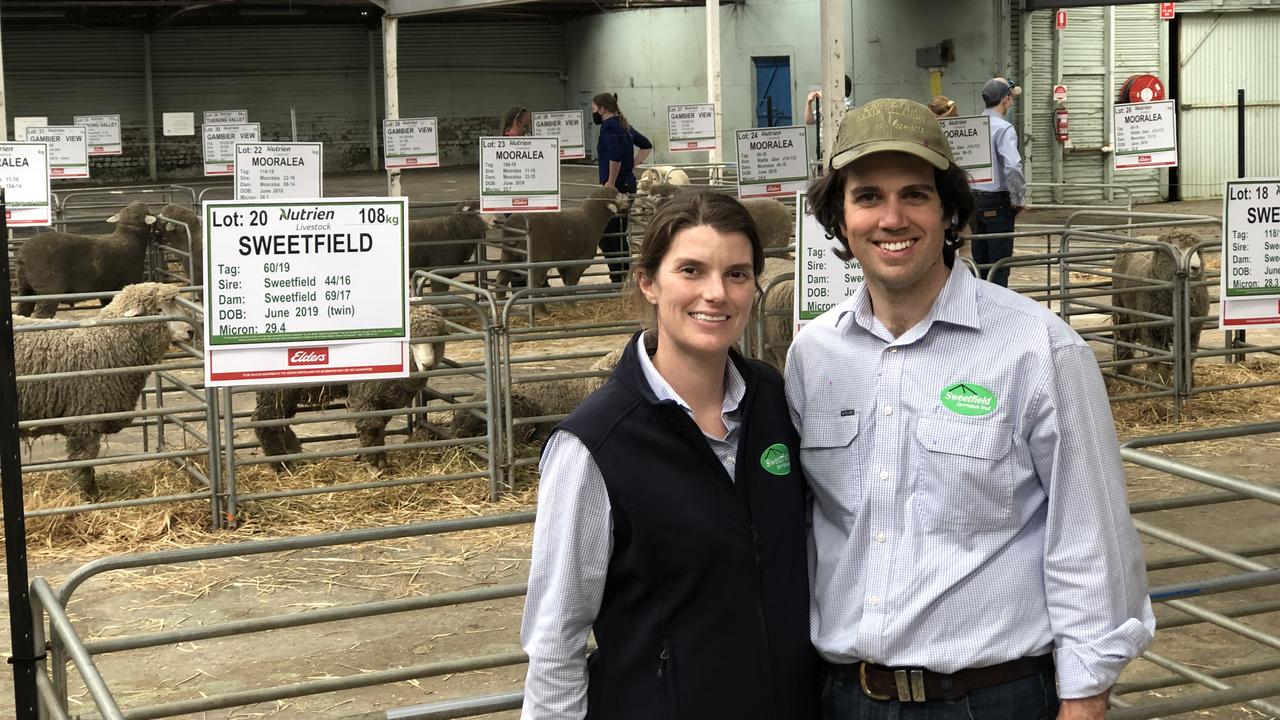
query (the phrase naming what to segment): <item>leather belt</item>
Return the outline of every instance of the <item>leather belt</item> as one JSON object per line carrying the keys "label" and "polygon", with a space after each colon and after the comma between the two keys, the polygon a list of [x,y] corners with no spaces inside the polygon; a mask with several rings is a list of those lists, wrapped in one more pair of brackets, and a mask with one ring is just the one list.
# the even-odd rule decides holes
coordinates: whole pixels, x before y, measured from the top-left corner
{"label": "leather belt", "polygon": [[1040,656],[1030,656],[987,667],[965,669],[951,674],[940,673],[921,668],[893,668],[866,662],[831,666],[836,671],[857,681],[865,695],[876,700],[897,700],[901,702],[921,702],[937,700],[952,701],[962,698],[973,690],[994,686],[1028,677],[1053,666],[1052,653]]}

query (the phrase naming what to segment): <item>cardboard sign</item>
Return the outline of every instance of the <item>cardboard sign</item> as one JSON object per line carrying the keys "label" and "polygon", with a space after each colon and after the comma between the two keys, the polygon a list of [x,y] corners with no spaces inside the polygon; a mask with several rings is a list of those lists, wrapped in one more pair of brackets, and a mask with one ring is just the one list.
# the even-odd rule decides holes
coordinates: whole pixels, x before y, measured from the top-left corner
{"label": "cardboard sign", "polygon": [[668,118],[670,151],[677,152],[711,150],[716,148],[715,104],[668,105]]}
{"label": "cardboard sign", "polygon": [[558,137],[482,137],[480,141],[480,158],[481,212],[502,212],[511,213],[556,211],[560,209],[560,171]]}
{"label": "cardboard sign", "polygon": [[439,167],[439,159],[437,118],[433,117],[417,118],[383,119],[384,170]]}
{"label": "cardboard sign", "polygon": [[194,112],[167,112],[162,114],[162,121],[163,135],[167,137],[176,136],[191,136],[195,134]]}
{"label": "cardboard sign", "polygon": [[84,126],[33,126],[26,129],[25,141],[45,143],[49,146],[49,178],[56,179],[89,178],[90,174],[88,160],[87,131]]}
{"label": "cardboard sign", "polygon": [[52,224],[52,210],[49,169],[49,147],[44,143],[24,143],[0,143],[0,187],[4,188],[6,221],[9,226],[44,226]]}
{"label": "cardboard sign", "polygon": [[323,148],[321,143],[237,143],[235,147],[235,199],[309,198],[323,197]]}
{"label": "cardboard sign", "polygon": [[534,112],[532,116],[533,136],[559,137],[560,160],[586,158],[585,149],[582,112],[578,110],[543,112]]}
{"label": "cardboard sign", "polygon": [[956,164],[970,175],[970,183],[984,183],[994,181],[993,150],[990,117],[985,115],[978,116],[939,119],[939,123],[948,142]]}
{"label": "cardboard sign", "polygon": [[202,125],[204,175],[211,176],[233,175],[235,171],[236,143],[252,143],[260,141],[260,123],[247,123],[246,124]]}
{"label": "cardboard sign", "polygon": [[117,114],[105,115],[78,115],[73,117],[73,125],[83,126],[87,129],[88,156],[109,156],[122,154],[121,123],[121,116]]}
{"label": "cardboard sign", "polygon": [[738,163],[738,196],[742,198],[790,196],[807,189],[809,167],[807,160],[806,129],[802,126],[748,129],[736,131],[736,140]]}
{"label": "cardboard sign", "polygon": [[1176,120],[1176,110],[1174,101],[1119,104],[1114,106],[1113,137],[1113,165],[1115,170],[1129,170],[1176,166],[1178,162]]}
{"label": "cardboard sign", "polygon": [[825,230],[809,212],[804,194],[797,193],[796,262],[793,303],[793,319],[796,332],[805,324],[855,294],[864,282],[864,273],[856,259],[845,262],[840,260],[831,249],[838,246],[839,240],[827,237]]}
{"label": "cardboard sign", "polygon": [[25,139],[27,129],[31,127],[45,127],[50,125],[46,116],[19,116],[13,118],[14,132],[14,141],[21,142]]}

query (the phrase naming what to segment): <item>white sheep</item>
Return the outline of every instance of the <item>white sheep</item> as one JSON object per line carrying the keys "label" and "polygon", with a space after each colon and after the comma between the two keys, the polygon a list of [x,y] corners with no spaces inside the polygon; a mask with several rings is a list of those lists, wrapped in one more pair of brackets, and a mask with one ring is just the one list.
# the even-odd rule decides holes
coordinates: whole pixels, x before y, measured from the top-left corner
{"label": "white sheep", "polygon": [[[764,248],[776,248],[785,247],[793,243],[795,222],[792,208],[772,198],[753,198],[740,201],[751,216],[757,227]],[[711,192],[704,189],[661,183],[652,186],[647,197],[637,199],[634,205],[633,214],[638,217],[652,216],[661,206],[672,199],[698,192]]]}
{"label": "white sheep", "polygon": [[[479,201],[469,200],[458,205],[453,213],[444,216],[413,220],[409,223],[409,264],[412,269],[458,266],[470,261],[475,252],[476,242],[458,242],[484,240],[488,230],[494,225],[494,216],[479,213]],[[433,293],[446,290],[446,284],[432,279],[431,285]],[[458,272],[446,272],[445,277],[455,277]]]}
{"label": "white sheep", "polygon": [[637,195],[647,195],[653,186],[664,183],[675,186],[690,186],[690,178],[684,170],[668,165],[660,165],[646,168],[637,182]]}
{"label": "white sheep", "polygon": [[756,351],[760,358],[782,372],[786,355],[794,333],[793,306],[794,280],[785,280],[769,287],[775,278],[786,273],[793,273],[795,268],[793,260],[781,258],[766,258],[765,267],[757,281],[758,285],[765,293],[758,311],[763,313],[763,346]]}
{"label": "white sheep", "polygon": [[200,216],[190,208],[182,205],[168,204],[163,207],[160,213],[162,220],[157,235],[159,244],[190,253],[190,285],[203,285],[203,265],[204,261],[203,238]]}
{"label": "white sheep", "polygon": [[[301,406],[324,408],[331,400],[346,397],[348,411],[355,412],[389,410],[408,407],[418,393],[427,386],[427,378],[412,378],[303,386],[275,387],[257,391],[253,421],[293,418]],[[301,441],[289,425],[266,426],[253,429],[265,455],[274,456],[301,453]],[[442,337],[447,331],[444,318],[436,308],[423,305],[410,307],[410,335],[415,338]],[[432,369],[443,359],[445,342],[441,339],[430,342],[410,344],[413,373]],[[389,417],[382,416],[357,419],[354,423],[358,433],[361,447],[382,447],[385,443],[385,430]],[[387,453],[362,453],[361,459],[377,468],[387,467]],[[279,472],[295,463],[278,461],[271,464]]]}
{"label": "white sheep", "polygon": [[[25,319],[17,322],[14,335],[16,375],[21,376],[39,374],[80,372],[155,365],[160,362],[173,341],[191,341],[195,333],[186,320],[43,330],[28,329],[50,322]],[[98,457],[101,434],[114,434],[130,424],[130,419],[87,421],[74,420],[75,416],[134,411],[149,372],[112,374],[92,374],[19,383],[20,420],[68,419],[61,424],[23,430],[23,436],[34,437],[50,434],[64,434],[69,461],[86,460]],[[96,315],[98,319],[158,316],[190,317],[177,301],[178,287],[154,282],[129,285]],[[98,494],[93,467],[74,469],[72,474],[86,498],[94,499]]]}
{"label": "white sheep", "polygon": [[[151,226],[156,220],[144,202],[132,202],[106,222],[116,223],[116,228],[111,234],[103,236],[81,235],[50,230],[38,233],[25,241],[16,254],[18,295],[50,295],[114,291],[142,280],[148,247],[153,238]],[[58,300],[47,300],[38,302],[17,302],[17,314],[50,319],[57,313]]]}
{"label": "white sheep", "polygon": [[[513,215],[503,228],[508,242],[518,247],[513,238],[523,238],[527,233],[529,246],[528,262],[571,261],[556,268],[565,287],[577,285],[587,266],[573,261],[584,261],[595,257],[599,241],[610,219],[629,205],[627,196],[611,188],[597,188],[579,207],[548,213],[533,213]],[[528,286],[536,288],[546,286],[548,268],[530,268]],[[514,272],[509,270],[501,270],[496,281],[499,287],[508,287]],[[517,262],[522,259],[513,249],[504,249],[502,255],[503,262]]]}

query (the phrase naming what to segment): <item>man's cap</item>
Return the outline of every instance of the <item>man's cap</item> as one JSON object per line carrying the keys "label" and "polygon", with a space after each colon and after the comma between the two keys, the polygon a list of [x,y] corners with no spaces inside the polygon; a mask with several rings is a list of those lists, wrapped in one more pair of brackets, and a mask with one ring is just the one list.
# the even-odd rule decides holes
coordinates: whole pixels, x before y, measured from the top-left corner
{"label": "man's cap", "polygon": [[993,104],[1001,100],[1008,95],[1017,96],[1021,94],[1022,89],[1014,82],[1002,77],[996,77],[986,82],[983,87],[982,94],[985,103]]}
{"label": "man's cap", "polygon": [[939,170],[945,170],[954,162],[949,145],[934,114],[925,105],[905,99],[877,99],[848,112],[843,116],[831,154],[830,169],[837,170],[863,157],[882,152],[901,152],[921,158]]}

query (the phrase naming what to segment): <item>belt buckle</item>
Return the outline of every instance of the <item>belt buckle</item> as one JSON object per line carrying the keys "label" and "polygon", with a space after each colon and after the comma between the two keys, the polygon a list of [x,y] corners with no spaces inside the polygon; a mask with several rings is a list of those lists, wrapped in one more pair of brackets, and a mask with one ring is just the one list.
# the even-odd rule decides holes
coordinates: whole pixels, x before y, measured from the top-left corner
{"label": "belt buckle", "polygon": [[863,692],[869,697],[875,700],[884,701],[890,700],[893,698],[888,695],[881,695],[871,690],[867,683],[866,673],[867,663],[864,661],[859,663],[859,668],[858,672],[860,685]]}

